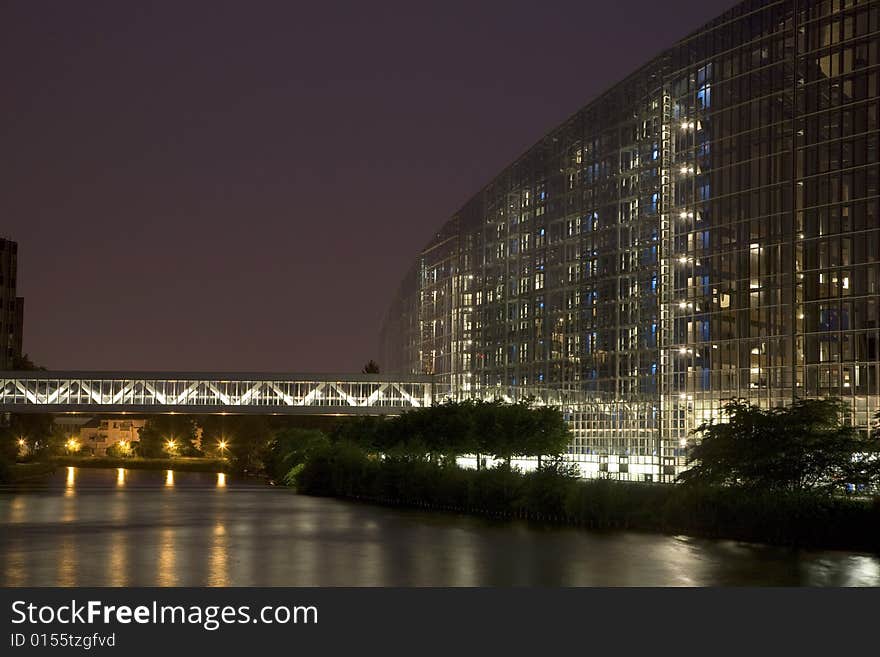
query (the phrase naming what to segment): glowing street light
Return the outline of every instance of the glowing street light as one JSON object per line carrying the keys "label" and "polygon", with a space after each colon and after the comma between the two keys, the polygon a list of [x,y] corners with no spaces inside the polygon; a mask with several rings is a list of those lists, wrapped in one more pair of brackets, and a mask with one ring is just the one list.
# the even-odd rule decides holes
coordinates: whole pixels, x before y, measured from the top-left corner
{"label": "glowing street light", "polygon": [[176,441],[173,439],[168,439],[165,444],[166,448],[169,453],[173,453],[175,451],[176,445]]}
{"label": "glowing street light", "polygon": [[68,452],[75,452],[79,450],[79,444],[77,440],[71,438],[67,441],[66,445]]}
{"label": "glowing street light", "polygon": [[218,449],[221,455],[222,456],[223,456],[228,446],[228,442],[224,439],[222,439],[218,441]]}

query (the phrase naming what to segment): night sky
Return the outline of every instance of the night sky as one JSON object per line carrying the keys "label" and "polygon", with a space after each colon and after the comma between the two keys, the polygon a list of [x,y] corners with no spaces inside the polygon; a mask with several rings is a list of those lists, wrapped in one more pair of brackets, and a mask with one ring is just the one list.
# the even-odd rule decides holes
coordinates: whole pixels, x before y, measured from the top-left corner
{"label": "night sky", "polygon": [[19,0],[0,5],[0,235],[19,241],[18,294],[25,296],[25,350],[37,363],[53,369],[134,369],[353,372],[377,354],[378,333],[384,312],[405,270],[436,229],[493,176],[558,123],[667,46],[733,5],[733,0],[669,0],[601,2],[319,2],[118,2]]}

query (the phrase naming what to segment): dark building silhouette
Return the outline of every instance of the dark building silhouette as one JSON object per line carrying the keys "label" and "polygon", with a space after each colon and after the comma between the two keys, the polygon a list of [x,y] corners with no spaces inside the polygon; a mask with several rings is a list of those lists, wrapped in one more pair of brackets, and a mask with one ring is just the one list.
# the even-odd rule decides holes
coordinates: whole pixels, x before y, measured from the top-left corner
{"label": "dark building silhouette", "polygon": [[391,305],[381,340],[385,371],[429,372],[454,396],[518,396],[535,393],[563,403],[576,436],[569,450],[584,472],[640,480],[669,477],[680,464],[683,442],[697,424],[717,416],[723,400],[742,397],[768,407],[802,396],[839,396],[851,404],[853,422],[866,427],[880,405],[878,335],[880,312],[880,197],[878,191],[878,85],[880,78],[880,2],[763,0],[741,3],[669,48],[558,126],[504,170],[454,214],[419,255]]}
{"label": "dark building silhouette", "polygon": [[16,296],[17,262],[17,243],[0,237],[0,369],[11,369],[15,367],[22,354],[23,298]]}

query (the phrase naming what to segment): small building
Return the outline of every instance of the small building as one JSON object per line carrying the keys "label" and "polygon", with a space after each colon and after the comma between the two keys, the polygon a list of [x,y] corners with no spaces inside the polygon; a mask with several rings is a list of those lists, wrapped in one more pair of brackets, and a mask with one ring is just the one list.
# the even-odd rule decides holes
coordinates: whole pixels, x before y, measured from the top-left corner
{"label": "small building", "polygon": [[138,441],[140,429],[144,427],[146,421],[142,419],[120,418],[107,418],[93,417],[89,418],[75,417],[60,417],[55,419],[55,425],[65,427],[65,434],[77,440],[81,449],[96,456],[105,456],[108,447],[121,443],[131,445],[133,441]]}

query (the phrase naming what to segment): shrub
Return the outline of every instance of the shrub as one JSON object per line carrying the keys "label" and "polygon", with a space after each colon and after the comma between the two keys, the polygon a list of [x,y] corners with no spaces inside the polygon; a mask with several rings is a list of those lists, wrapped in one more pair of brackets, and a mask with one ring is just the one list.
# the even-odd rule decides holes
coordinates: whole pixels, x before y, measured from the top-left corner
{"label": "shrub", "polygon": [[597,528],[621,528],[693,534],[781,544],[875,550],[880,548],[880,501],[849,498],[808,491],[767,491],[729,487],[689,486],[631,483],[606,480],[579,481],[569,467],[558,461],[526,474],[505,464],[482,470],[465,470],[453,465],[405,456],[378,458],[348,441],[332,445],[326,444],[313,451],[307,461],[290,469],[284,481],[295,484],[301,493],[368,499],[381,502],[463,510],[499,517],[522,516],[536,519],[561,521]]}
{"label": "shrub", "polygon": [[300,468],[307,461],[312,453],[330,445],[327,436],[321,431],[312,429],[288,428],[288,429],[277,432],[264,456],[264,463],[268,474],[274,479],[280,481],[285,479],[292,469]]}

